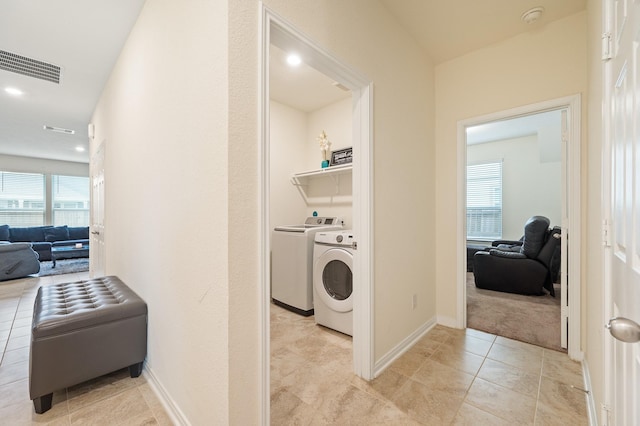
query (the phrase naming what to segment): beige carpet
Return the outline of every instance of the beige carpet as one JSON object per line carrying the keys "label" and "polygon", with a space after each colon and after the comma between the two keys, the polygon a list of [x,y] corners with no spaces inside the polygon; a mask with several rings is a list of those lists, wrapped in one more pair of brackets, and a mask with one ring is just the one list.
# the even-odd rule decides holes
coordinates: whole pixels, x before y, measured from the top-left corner
{"label": "beige carpet", "polygon": [[475,288],[473,273],[467,272],[467,327],[555,350],[566,352],[560,345],[561,341],[560,320],[560,284],[555,285],[555,298],[549,295],[539,296],[527,296]]}

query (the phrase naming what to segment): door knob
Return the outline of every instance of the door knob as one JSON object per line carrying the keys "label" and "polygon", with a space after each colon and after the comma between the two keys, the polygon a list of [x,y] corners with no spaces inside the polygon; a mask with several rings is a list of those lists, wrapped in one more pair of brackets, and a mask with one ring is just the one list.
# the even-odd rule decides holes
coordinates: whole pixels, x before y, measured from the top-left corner
{"label": "door knob", "polygon": [[92,231],[91,234],[96,235],[100,235],[100,232],[98,231]]}
{"label": "door knob", "polygon": [[640,325],[630,319],[619,317],[610,319],[609,323],[605,326],[613,337],[621,341],[629,343],[635,343],[640,341]]}

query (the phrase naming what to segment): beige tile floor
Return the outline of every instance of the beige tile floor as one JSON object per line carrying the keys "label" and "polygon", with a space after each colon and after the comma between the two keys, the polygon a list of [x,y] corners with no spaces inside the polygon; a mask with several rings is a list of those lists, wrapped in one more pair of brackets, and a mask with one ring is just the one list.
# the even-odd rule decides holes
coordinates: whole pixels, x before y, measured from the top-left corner
{"label": "beige tile floor", "polygon": [[474,330],[458,330],[437,326],[371,383],[358,378],[352,372],[352,338],[316,325],[312,317],[306,319],[272,304],[271,311],[271,425],[278,425],[497,425],[588,425],[585,393],[571,386],[583,388],[580,364],[572,361],[565,354]]}
{"label": "beige tile floor", "polygon": [[134,379],[130,378],[127,369],[116,372],[54,393],[52,409],[41,415],[35,414],[28,390],[30,329],[34,298],[39,286],[88,278],[88,273],[75,274],[13,280],[0,283],[0,425],[10,425],[14,426],[38,424],[53,425],[171,425],[171,421],[143,376]]}

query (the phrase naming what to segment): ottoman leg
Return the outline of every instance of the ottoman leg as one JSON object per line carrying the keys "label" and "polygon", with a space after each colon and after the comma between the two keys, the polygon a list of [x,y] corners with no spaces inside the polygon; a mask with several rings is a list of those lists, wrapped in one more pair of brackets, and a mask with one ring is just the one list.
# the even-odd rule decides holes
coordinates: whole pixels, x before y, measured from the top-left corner
{"label": "ottoman leg", "polygon": [[129,368],[130,377],[133,378],[140,376],[143,366],[143,362],[141,362],[129,366],[128,368]]}
{"label": "ottoman leg", "polygon": [[33,400],[35,411],[38,414],[42,414],[50,409],[52,405],[52,399],[53,393],[49,393],[49,394],[38,397]]}

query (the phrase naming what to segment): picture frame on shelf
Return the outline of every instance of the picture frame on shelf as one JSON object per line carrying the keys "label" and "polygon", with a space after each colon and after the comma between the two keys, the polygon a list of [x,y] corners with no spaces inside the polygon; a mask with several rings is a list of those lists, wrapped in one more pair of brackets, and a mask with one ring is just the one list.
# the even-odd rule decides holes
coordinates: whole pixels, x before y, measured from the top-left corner
{"label": "picture frame on shelf", "polygon": [[332,150],[330,165],[334,166],[352,163],[352,147],[347,148],[333,151]]}

